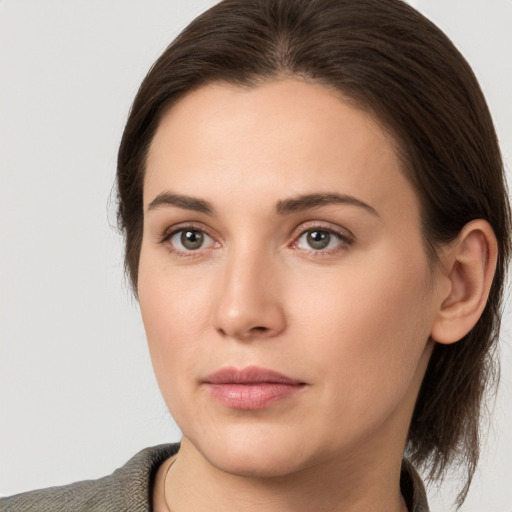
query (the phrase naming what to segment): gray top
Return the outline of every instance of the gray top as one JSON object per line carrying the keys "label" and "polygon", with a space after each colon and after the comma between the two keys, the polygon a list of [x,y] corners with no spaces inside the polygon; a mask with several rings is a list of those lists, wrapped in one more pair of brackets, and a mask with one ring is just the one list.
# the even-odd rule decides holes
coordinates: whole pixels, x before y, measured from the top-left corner
{"label": "gray top", "polygon": [[[167,444],[144,449],[111,475],[97,480],[84,481],[62,486],[28,492],[0,499],[0,512],[148,512],[152,511],[151,494],[155,475],[163,461],[177,452],[180,444]],[[428,503],[421,479],[411,464],[404,460],[401,475],[401,490],[408,506],[409,512],[429,512]]]}
{"label": "gray top", "polygon": [[32,491],[0,499],[0,512],[131,512],[147,512],[151,510],[151,491],[156,473],[163,461],[178,451],[179,444],[169,444],[144,449],[133,457],[123,466],[110,475],[96,480],[88,480],[62,486]]}

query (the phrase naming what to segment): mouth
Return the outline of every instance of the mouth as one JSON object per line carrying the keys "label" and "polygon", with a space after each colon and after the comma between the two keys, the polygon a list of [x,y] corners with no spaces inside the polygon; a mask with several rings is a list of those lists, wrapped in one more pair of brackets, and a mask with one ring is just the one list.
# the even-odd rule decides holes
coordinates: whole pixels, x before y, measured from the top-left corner
{"label": "mouth", "polygon": [[253,366],[240,369],[230,367],[224,368],[208,376],[203,380],[203,384],[215,400],[227,407],[235,409],[252,410],[262,409],[293,395],[305,387],[306,383],[291,378],[272,370]]}

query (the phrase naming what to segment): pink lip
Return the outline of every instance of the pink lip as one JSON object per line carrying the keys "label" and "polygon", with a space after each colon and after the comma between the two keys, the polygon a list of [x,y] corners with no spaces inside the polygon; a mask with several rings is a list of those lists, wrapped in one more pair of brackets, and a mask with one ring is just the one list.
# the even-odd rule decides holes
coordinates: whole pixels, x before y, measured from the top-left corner
{"label": "pink lip", "polygon": [[304,387],[305,383],[288,377],[277,372],[267,369],[254,366],[250,366],[242,369],[237,369],[232,367],[224,368],[206,377],[203,382],[213,398],[222,404],[230,408],[250,410],[262,409],[297,392]]}

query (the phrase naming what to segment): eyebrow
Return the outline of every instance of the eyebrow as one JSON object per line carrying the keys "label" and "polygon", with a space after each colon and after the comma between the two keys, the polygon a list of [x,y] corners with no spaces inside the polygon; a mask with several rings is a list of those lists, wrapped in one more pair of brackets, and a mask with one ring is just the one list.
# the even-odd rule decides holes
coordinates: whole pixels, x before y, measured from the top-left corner
{"label": "eyebrow", "polygon": [[212,204],[204,200],[184,195],[176,194],[168,192],[159,193],[148,206],[148,211],[154,210],[163,206],[173,206],[210,215],[214,214],[215,210],[212,205]]}
{"label": "eyebrow", "polygon": [[[276,212],[280,215],[285,215],[310,209],[332,204],[341,204],[355,206],[362,208],[374,215],[379,216],[378,212],[371,206],[364,202],[350,195],[334,193],[315,193],[300,195],[287,199],[278,201],[275,208]],[[195,211],[209,215],[214,215],[215,209],[211,203],[205,200],[184,195],[167,192],[162,192],[155,197],[148,206],[148,211],[154,210],[164,206],[173,206],[184,209]]]}
{"label": "eyebrow", "polygon": [[285,215],[291,213],[305,210],[332,204],[342,204],[360,207],[366,210],[377,217],[379,216],[378,212],[371,206],[353,196],[349,195],[334,193],[317,193],[313,194],[307,194],[298,196],[284,200],[279,201],[276,206],[276,210],[278,214]]}

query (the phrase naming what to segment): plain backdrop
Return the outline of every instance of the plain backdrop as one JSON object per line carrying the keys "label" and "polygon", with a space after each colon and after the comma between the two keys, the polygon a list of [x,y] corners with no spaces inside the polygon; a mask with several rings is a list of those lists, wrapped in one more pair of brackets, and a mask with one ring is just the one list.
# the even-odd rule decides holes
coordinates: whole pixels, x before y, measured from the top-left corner
{"label": "plain backdrop", "polygon": [[[115,196],[112,191],[117,147],[130,104],[144,74],[166,46],[193,17],[215,2],[208,0],[0,0],[0,217],[1,221],[0,364],[0,495],[107,475],[144,446],[179,440],[180,433],[167,412],[154,379],[137,306],[123,276],[122,241],[115,229]],[[512,29],[512,0],[419,0],[410,2],[444,29],[471,63],[487,97],[495,121],[508,170],[512,161]],[[463,511],[471,512],[510,512],[512,473],[512,361],[510,309],[508,305],[501,348],[503,364],[502,384],[480,468]],[[457,481],[456,474],[438,490],[429,490],[432,511],[449,511]]]}

